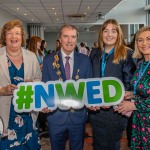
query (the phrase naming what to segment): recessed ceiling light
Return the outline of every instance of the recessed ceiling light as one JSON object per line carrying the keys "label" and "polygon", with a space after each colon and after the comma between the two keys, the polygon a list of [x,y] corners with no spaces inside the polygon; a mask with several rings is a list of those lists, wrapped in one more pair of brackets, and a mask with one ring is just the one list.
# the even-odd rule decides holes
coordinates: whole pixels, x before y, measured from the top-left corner
{"label": "recessed ceiling light", "polygon": [[54,10],[56,8],[53,7],[52,9]]}
{"label": "recessed ceiling light", "polygon": [[58,13],[55,12],[54,14],[56,15]]}
{"label": "recessed ceiling light", "polygon": [[85,13],[84,13],[85,15],[87,14]]}
{"label": "recessed ceiling light", "polygon": [[19,10],[19,8],[16,9]]}
{"label": "recessed ceiling light", "polygon": [[31,20],[34,21],[34,19]]}
{"label": "recessed ceiling light", "polygon": [[89,5],[88,8],[89,9],[90,9]]}
{"label": "recessed ceiling light", "polygon": [[26,15],[28,14],[23,14]]}
{"label": "recessed ceiling light", "polygon": [[59,20],[57,17],[57,22]]}

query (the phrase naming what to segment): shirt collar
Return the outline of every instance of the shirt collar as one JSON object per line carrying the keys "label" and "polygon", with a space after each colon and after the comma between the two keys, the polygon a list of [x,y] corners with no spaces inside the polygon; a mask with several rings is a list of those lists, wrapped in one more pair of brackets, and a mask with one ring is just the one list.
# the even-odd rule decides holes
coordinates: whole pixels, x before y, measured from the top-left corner
{"label": "shirt collar", "polygon": [[72,59],[73,59],[74,51],[69,55],[66,55],[61,49],[62,59],[62,60],[66,60],[66,58],[64,57],[68,56]]}

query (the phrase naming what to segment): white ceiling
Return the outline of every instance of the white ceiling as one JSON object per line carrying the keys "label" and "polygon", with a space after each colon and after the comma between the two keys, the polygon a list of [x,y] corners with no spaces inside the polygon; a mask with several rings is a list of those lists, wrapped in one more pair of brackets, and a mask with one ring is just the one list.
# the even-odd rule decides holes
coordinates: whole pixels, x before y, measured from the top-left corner
{"label": "white ceiling", "polygon": [[[26,22],[27,23],[38,23],[43,25],[46,31],[57,31],[63,24],[67,24],[67,23],[76,25],[79,29],[79,31],[81,31],[94,25],[98,20],[97,21],[97,17],[101,12],[104,16],[120,2],[123,0],[0,0],[0,9],[2,9],[12,14],[18,18]],[[69,17],[69,15],[75,15],[76,17]],[[82,16],[83,17],[78,17],[76,15]]]}

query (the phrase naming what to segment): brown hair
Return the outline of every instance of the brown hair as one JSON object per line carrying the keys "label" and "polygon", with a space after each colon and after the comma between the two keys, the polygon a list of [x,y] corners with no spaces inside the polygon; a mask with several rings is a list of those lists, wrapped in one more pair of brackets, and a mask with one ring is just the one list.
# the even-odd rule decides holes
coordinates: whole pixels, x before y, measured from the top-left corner
{"label": "brown hair", "polygon": [[77,39],[79,35],[77,28],[73,25],[65,24],[67,25],[63,25],[60,29],[58,34],[58,38],[60,38],[62,34],[63,29],[66,28],[73,30],[76,30],[77,35]]}
{"label": "brown hair", "polygon": [[113,63],[118,64],[119,62],[120,61],[126,59],[127,55],[126,47],[125,45],[123,33],[121,28],[117,21],[114,19],[108,19],[110,20],[106,20],[103,24],[100,30],[99,35],[98,42],[99,40],[99,45],[102,51],[104,49],[105,45],[105,43],[103,41],[103,32],[105,28],[106,28],[108,24],[110,24],[114,25],[115,28],[118,34],[114,49],[114,58]]}
{"label": "brown hair", "polygon": [[39,53],[39,55],[43,56],[43,52],[42,54],[41,49],[37,49],[37,42],[42,42],[42,39],[40,37],[36,36],[32,36],[30,39],[28,49],[36,54],[37,54],[37,50]]}
{"label": "brown hair", "polygon": [[137,31],[135,38],[135,50],[133,54],[133,58],[142,58],[143,56],[143,55],[139,50],[137,45],[137,41],[139,37],[140,34],[146,31],[150,31],[150,26],[146,26],[141,28]]}
{"label": "brown hair", "polygon": [[26,44],[26,38],[22,23],[20,20],[13,20],[11,21],[10,21],[5,24],[4,25],[1,32],[1,41],[2,45],[6,46],[6,32],[13,29],[14,27],[18,27],[21,28],[22,39],[22,43],[21,46],[25,46]]}

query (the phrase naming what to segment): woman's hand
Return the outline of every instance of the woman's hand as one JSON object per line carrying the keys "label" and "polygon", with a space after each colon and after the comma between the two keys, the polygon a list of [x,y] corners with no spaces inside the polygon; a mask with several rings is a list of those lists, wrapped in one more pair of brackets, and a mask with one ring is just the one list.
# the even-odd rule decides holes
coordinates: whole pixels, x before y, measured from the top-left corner
{"label": "woman's hand", "polygon": [[111,107],[109,106],[102,106],[103,109],[109,109]]}
{"label": "woman's hand", "polygon": [[123,100],[125,101],[122,102],[118,105],[117,106],[119,107],[114,110],[117,111],[123,115],[124,115],[129,112],[135,110],[136,110],[136,108],[134,102],[128,101]]}
{"label": "woman's hand", "polygon": [[93,106],[89,107],[86,107],[92,111],[96,111],[101,109],[100,108],[99,106]]}
{"label": "woman's hand", "polygon": [[6,86],[1,88],[0,91],[0,95],[5,96],[13,95],[14,90],[18,88],[17,86],[13,84],[10,84]]}
{"label": "woman's hand", "polygon": [[25,82],[33,82],[33,80],[31,79],[26,79]]}
{"label": "woman's hand", "polygon": [[134,98],[134,96],[133,92],[129,91],[125,91],[124,99],[127,100],[129,100],[130,98],[130,100]]}
{"label": "woman's hand", "polygon": [[101,109],[99,108],[108,109],[110,108],[110,106],[101,106],[103,107],[97,106],[92,106],[90,107],[86,107],[92,111],[96,111]]}

